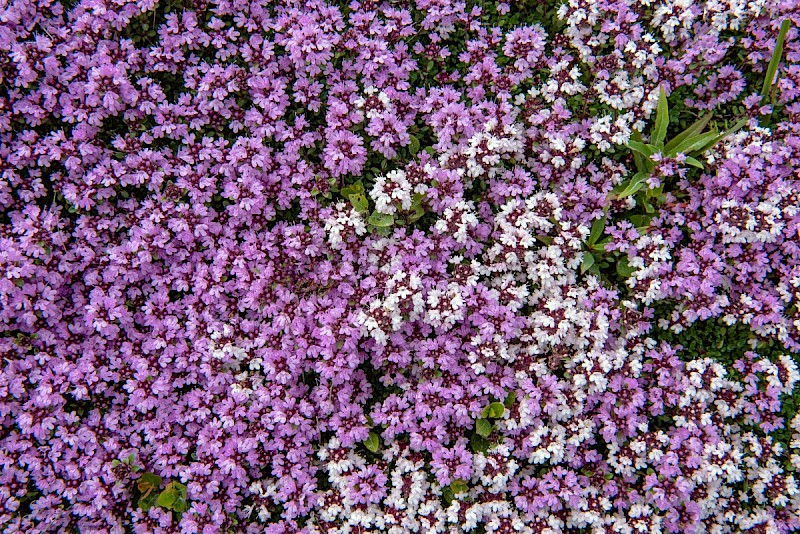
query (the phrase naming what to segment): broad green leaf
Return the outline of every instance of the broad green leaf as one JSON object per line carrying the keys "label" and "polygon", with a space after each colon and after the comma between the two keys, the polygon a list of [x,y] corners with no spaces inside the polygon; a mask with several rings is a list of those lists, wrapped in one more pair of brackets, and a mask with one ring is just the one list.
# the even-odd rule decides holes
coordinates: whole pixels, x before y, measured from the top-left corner
{"label": "broad green leaf", "polygon": [[507,396],[503,403],[506,408],[509,408],[513,405],[516,400],[516,393],[512,390]]}
{"label": "broad green leaf", "polygon": [[489,418],[498,418],[502,417],[505,412],[505,407],[503,403],[497,402],[492,402],[489,406]]}
{"label": "broad green leaf", "polygon": [[164,491],[159,494],[157,502],[158,506],[178,512],[183,512],[188,509],[188,505],[186,501],[187,487],[183,484],[174,480],[168,484]]}
{"label": "broad green leaf", "polygon": [[449,485],[454,494],[466,493],[469,489],[467,483],[462,479],[456,479]]}
{"label": "broad green leaf", "polygon": [[151,492],[139,498],[137,504],[140,509],[145,512],[149,511],[153,506],[156,506],[158,497],[158,493],[151,491]]}
{"label": "broad green leaf", "polygon": [[481,418],[476,421],[476,433],[481,436],[488,437],[491,433],[493,429],[493,424],[486,419]]}
{"label": "broad green leaf", "polygon": [[655,123],[651,132],[651,143],[658,147],[663,147],[663,143],[665,139],[669,120],[669,115],[667,97],[663,85],[660,89]]}
{"label": "broad green leaf", "polygon": [[648,227],[653,217],[652,215],[644,215],[638,214],[630,216],[628,220],[636,227]]}
{"label": "broad green leaf", "polygon": [[581,273],[585,273],[593,266],[595,262],[595,258],[592,253],[588,252],[584,252],[581,267],[580,269]]}
{"label": "broad green leaf", "polygon": [[144,494],[152,491],[158,488],[161,484],[163,480],[161,476],[148,472],[144,472],[137,481],[137,486],[140,491]]}
{"label": "broad green leaf", "polygon": [[775,48],[768,66],[764,81],[761,89],[762,103],[766,100],[772,88],[783,52],[785,39],[791,24],[791,20],[787,18],[782,21],[778,36],[776,42]]}
{"label": "broad green leaf", "polygon": [[593,222],[589,236],[587,242],[587,244],[591,245],[597,242],[602,234],[606,224],[607,214],[604,214],[602,218],[598,219]]}
{"label": "broad green leaf", "polygon": [[489,450],[491,443],[487,439],[476,432],[477,433],[472,434],[470,441],[470,445],[474,453],[484,453]]}
{"label": "broad green leaf", "polygon": [[360,213],[364,213],[368,211],[369,207],[368,200],[363,192],[359,193],[350,194],[348,198],[356,211]]}
{"label": "broad green leaf", "polygon": [[616,263],[616,268],[617,272],[621,277],[626,278],[630,277],[635,270],[635,268],[631,267],[628,260],[627,256],[625,256]]}
{"label": "broad green leaf", "polygon": [[365,447],[373,453],[377,452],[380,446],[380,438],[374,432],[370,432],[367,438],[364,442]]}
{"label": "broad green leaf", "polygon": [[345,198],[349,198],[351,195],[358,194],[364,194],[365,192],[362,181],[360,179],[355,183],[342,188],[341,193]]}
{"label": "broad green leaf", "polygon": [[711,119],[711,113],[702,116],[685,130],[667,143],[664,148],[664,153],[670,156],[674,156],[674,148],[688,138],[695,135],[700,134],[710,121]]}
{"label": "broad green leaf", "polygon": [[391,227],[394,223],[394,216],[391,214],[384,214],[377,212],[373,212],[368,218],[368,223],[374,226],[386,228]]}
{"label": "broad green leaf", "polygon": [[412,155],[416,155],[419,151],[420,147],[420,143],[418,139],[413,135],[408,136],[410,139],[409,150]]}

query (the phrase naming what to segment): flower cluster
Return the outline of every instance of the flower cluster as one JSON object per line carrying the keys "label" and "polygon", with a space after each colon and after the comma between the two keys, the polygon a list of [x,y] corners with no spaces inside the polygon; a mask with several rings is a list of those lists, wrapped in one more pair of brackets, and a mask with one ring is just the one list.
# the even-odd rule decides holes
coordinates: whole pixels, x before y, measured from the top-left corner
{"label": "flower cluster", "polygon": [[[363,533],[703,533],[800,531],[800,396],[800,177],[800,5],[797,1],[633,0],[518,2],[352,0],[11,0],[0,3],[0,524],[2,532],[358,534]],[[748,331],[747,348],[724,361],[670,340],[707,320]],[[698,119],[718,130],[674,153],[656,139],[656,123],[669,138]],[[632,146],[660,146],[644,164]],[[670,103],[670,121],[659,121],[662,91]]]}

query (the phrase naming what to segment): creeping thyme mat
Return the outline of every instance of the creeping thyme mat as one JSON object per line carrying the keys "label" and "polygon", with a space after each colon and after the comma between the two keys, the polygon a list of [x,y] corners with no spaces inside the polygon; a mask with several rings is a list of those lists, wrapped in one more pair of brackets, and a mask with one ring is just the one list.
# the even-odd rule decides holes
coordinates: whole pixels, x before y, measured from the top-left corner
{"label": "creeping thyme mat", "polygon": [[373,0],[327,3],[323,0],[0,0],[0,529],[3,533],[540,534],[775,533],[800,532],[800,414],[800,311],[800,3],[796,0],[466,0]]}

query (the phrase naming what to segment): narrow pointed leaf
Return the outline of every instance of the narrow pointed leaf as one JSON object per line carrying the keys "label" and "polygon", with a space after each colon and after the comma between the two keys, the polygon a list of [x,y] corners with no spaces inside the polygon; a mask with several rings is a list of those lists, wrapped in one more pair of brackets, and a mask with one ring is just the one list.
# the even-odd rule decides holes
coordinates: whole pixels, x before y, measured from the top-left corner
{"label": "narrow pointed leaf", "polygon": [[768,66],[766,74],[761,91],[762,102],[765,101],[772,87],[783,53],[785,39],[791,24],[790,19],[784,19],[781,24],[774,51]]}
{"label": "narrow pointed leaf", "polygon": [[639,172],[630,181],[622,184],[612,192],[620,199],[634,194],[640,190],[644,185],[645,181],[649,175],[647,173]]}
{"label": "narrow pointed leaf", "polygon": [[682,153],[687,155],[707,145],[711,141],[715,139],[719,136],[719,132],[713,131],[691,137],[679,144],[673,151],[675,154]]}
{"label": "narrow pointed leaf", "polygon": [[704,152],[708,150],[724,139],[733,134],[739,130],[747,124],[748,119],[744,118],[739,120],[736,124],[707,143],[704,146],[697,150],[700,153]]}
{"label": "narrow pointed leaf", "polygon": [[655,123],[651,132],[651,143],[658,147],[662,146],[665,139],[669,121],[669,117],[667,97],[664,89],[662,86],[660,90],[657,108]]}
{"label": "narrow pointed leaf", "polygon": [[649,144],[644,144],[644,143],[631,140],[628,144],[629,148],[644,155],[648,157],[651,156],[657,152],[657,148]]}
{"label": "narrow pointed leaf", "polygon": [[695,158],[687,156],[685,160],[687,164],[700,169],[704,169],[703,165],[700,161]]}
{"label": "narrow pointed leaf", "polygon": [[700,134],[710,121],[711,119],[711,114],[705,114],[696,121],[685,130],[672,139],[665,145],[664,150],[665,154],[672,156],[675,147],[688,138],[695,135]]}

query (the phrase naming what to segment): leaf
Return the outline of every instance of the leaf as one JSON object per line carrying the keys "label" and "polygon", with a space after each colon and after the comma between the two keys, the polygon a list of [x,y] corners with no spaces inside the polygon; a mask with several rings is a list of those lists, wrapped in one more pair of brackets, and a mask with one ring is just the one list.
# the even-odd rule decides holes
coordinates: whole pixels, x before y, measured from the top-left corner
{"label": "leaf", "polygon": [[792,22],[787,18],[782,21],[778,36],[776,42],[775,48],[768,66],[764,81],[761,89],[762,103],[766,100],[771,90],[783,53],[785,39]]}
{"label": "leaf", "polygon": [[592,253],[588,252],[583,252],[583,258],[580,270],[581,273],[586,273],[595,263],[595,258]]}
{"label": "leaf", "polygon": [[372,452],[375,453],[377,452],[380,446],[380,439],[378,435],[373,432],[370,432],[367,438],[364,442],[365,447]]}
{"label": "leaf", "polygon": [[365,192],[362,181],[359,180],[355,183],[347,186],[341,189],[341,193],[345,198],[349,198],[351,195],[358,194],[364,194]]}
{"label": "leaf", "polygon": [[616,268],[617,272],[621,277],[626,278],[630,277],[636,269],[630,266],[627,256],[626,256],[616,263]]}
{"label": "leaf", "polygon": [[368,211],[369,207],[368,200],[363,192],[359,193],[350,194],[348,197],[355,210],[360,213],[364,213]]}
{"label": "leaf", "polygon": [[470,444],[473,452],[478,453],[484,453],[489,450],[490,443],[485,437],[475,433],[471,435]]}
{"label": "leaf", "polygon": [[394,223],[394,216],[391,214],[385,214],[377,212],[373,212],[368,218],[368,223],[374,226],[386,228],[391,227]]}
{"label": "leaf", "polygon": [[632,140],[628,142],[628,146],[630,149],[640,153],[648,157],[654,155],[658,151],[656,147],[652,145],[639,142]]}
{"label": "leaf", "polygon": [[137,482],[137,486],[139,490],[142,494],[146,495],[154,490],[158,489],[161,484],[163,480],[161,476],[148,472],[144,472],[140,477]]}
{"label": "leaf", "polygon": [[687,155],[701,148],[705,147],[708,143],[716,138],[720,134],[715,131],[711,131],[705,133],[690,137],[676,146],[671,155],[672,156],[679,153],[682,153]]}
{"label": "leaf", "polygon": [[408,136],[410,139],[409,150],[412,156],[417,154],[419,151],[420,147],[420,143],[418,139],[413,135]]}
{"label": "leaf", "polygon": [[621,184],[612,192],[620,199],[621,199],[634,194],[644,187],[645,180],[650,176],[646,173],[640,172],[635,175],[629,182]]}
{"label": "leaf", "polygon": [[664,147],[664,153],[670,156],[674,156],[674,148],[686,139],[701,132],[711,120],[711,113],[702,116],[680,134],[670,140]]}
{"label": "leaf", "polygon": [[188,509],[188,503],[186,502],[187,488],[184,484],[174,481],[168,484],[164,491],[159,494],[157,501],[158,506],[181,513]]}
{"label": "leaf", "polygon": [[456,479],[449,485],[454,494],[466,493],[469,489],[467,483],[462,479]]}
{"label": "leaf", "polygon": [[138,507],[145,512],[149,511],[154,505],[155,507],[158,497],[158,493],[152,492],[147,494],[140,497],[137,503]]}
{"label": "leaf", "polygon": [[731,135],[740,129],[747,124],[748,118],[743,118],[738,121],[729,129],[720,134],[716,137],[712,139],[702,147],[696,151],[699,153],[702,153],[708,150],[727,137]]}
{"label": "leaf", "polygon": [[512,390],[507,396],[503,403],[506,408],[509,408],[513,405],[516,400],[516,393]]}
{"label": "leaf", "polygon": [[[643,172],[647,170],[647,166],[645,161],[641,154],[636,151],[632,151],[633,156],[635,165],[638,172]],[[641,142],[641,133],[637,130],[633,130],[631,137],[632,141]]]}
{"label": "leaf", "polygon": [[593,245],[599,239],[602,234],[605,227],[607,216],[605,212],[603,217],[594,221],[592,225],[590,233],[587,242],[588,245]]}
{"label": "leaf", "polygon": [[498,418],[502,417],[505,412],[505,407],[503,403],[497,402],[492,402],[489,406],[489,418]]}
{"label": "leaf", "polygon": [[702,162],[701,162],[695,158],[688,156],[687,156],[685,160],[687,164],[700,169],[704,169]]}
{"label": "leaf", "polygon": [[476,421],[476,433],[481,436],[488,437],[491,433],[493,429],[493,424],[486,419],[481,418]]}
{"label": "leaf", "polygon": [[656,120],[651,133],[651,143],[658,147],[663,147],[663,143],[665,139],[669,120],[669,115],[667,97],[663,85],[660,89],[659,97],[657,107]]}

